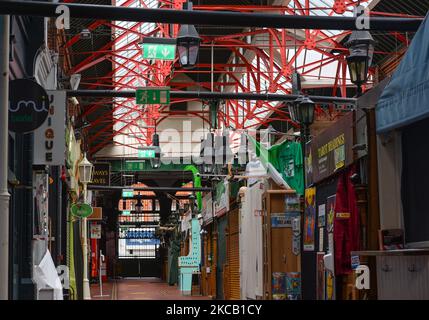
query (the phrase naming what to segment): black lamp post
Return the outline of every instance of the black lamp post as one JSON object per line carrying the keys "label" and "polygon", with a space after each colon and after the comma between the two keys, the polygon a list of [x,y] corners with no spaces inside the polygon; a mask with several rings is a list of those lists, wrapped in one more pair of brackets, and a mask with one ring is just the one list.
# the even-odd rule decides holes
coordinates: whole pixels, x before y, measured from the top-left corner
{"label": "black lamp post", "polygon": [[[292,120],[300,124],[301,146],[302,150],[303,160],[305,163],[305,150],[306,144],[309,139],[310,133],[310,125],[314,122],[314,118],[315,104],[308,96],[299,96],[296,100],[289,104],[289,112]],[[304,179],[304,184],[305,182],[305,164],[303,169]]]}
{"label": "black lamp post", "polygon": [[[184,69],[190,69],[194,67],[197,61],[200,43],[201,39],[194,25],[181,25],[177,38],[177,48],[179,55],[179,61],[181,65]],[[192,10],[192,2],[188,2],[184,4],[184,10]]]}
{"label": "black lamp post", "polygon": [[349,48],[349,55],[347,58],[347,64],[348,64],[351,82],[357,86],[358,96],[362,95],[362,85],[367,82],[368,78],[368,70],[372,63],[374,52],[374,48],[375,42],[373,38],[369,32],[364,30],[360,30],[356,31],[353,31],[349,39],[345,45]]}
{"label": "black lamp post", "polygon": [[160,157],[161,159],[161,150],[159,144],[159,136],[156,132],[153,136],[152,141],[153,139],[153,145],[155,152],[155,157],[150,159],[151,164],[152,168],[156,169],[160,168],[161,162]]}
{"label": "black lamp post", "polygon": [[306,141],[309,135],[309,127],[314,121],[314,117],[315,103],[307,96],[299,96],[296,100],[289,104],[289,112],[292,120],[299,123],[301,126],[301,131],[302,129],[301,135],[305,138],[304,140]]}

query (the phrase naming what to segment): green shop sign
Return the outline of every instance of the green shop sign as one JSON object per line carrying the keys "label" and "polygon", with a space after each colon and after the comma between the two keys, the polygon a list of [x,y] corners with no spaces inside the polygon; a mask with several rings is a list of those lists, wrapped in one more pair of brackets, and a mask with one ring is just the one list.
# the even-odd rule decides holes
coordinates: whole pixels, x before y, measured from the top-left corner
{"label": "green shop sign", "polygon": [[90,205],[83,203],[79,204],[73,204],[71,207],[71,211],[72,215],[73,215],[80,218],[84,218],[88,217],[93,213],[93,209]]}

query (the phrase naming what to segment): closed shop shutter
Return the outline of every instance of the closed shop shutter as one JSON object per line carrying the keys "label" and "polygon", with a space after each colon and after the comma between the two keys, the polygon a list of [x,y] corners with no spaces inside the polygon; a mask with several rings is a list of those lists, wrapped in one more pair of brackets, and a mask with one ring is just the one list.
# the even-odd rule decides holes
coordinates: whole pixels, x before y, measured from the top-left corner
{"label": "closed shop shutter", "polygon": [[228,276],[229,283],[228,287],[229,289],[228,298],[233,300],[240,299],[240,275],[239,252],[239,219],[238,208],[229,213],[228,252],[228,260],[229,278]]}

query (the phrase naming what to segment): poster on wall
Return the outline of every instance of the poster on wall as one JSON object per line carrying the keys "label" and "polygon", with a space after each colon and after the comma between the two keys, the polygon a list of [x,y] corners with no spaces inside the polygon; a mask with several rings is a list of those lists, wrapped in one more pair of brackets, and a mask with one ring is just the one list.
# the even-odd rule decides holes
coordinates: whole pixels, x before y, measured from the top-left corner
{"label": "poster on wall", "polygon": [[326,271],[326,300],[335,300],[335,285],[334,276],[330,271]]}
{"label": "poster on wall", "polygon": [[66,95],[65,91],[50,90],[52,91],[47,91],[49,98],[49,112],[47,118],[39,128],[34,131],[34,164],[41,165],[64,165],[65,161],[66,141],[65,137],[66,129],[65,121],[66,101]]}
{"label": "poster on wall", "polygon": [[96,223],[92,223],[90,226],[90,238],[93,239],[101,239],[101,224]]}
{"label": "poster on wall", "polygon": [[49,202],[48,195],[48,175],[44,172],[34,172],[33,178],[34,183],[33,187],[34,207],[34,220],[33,235],[44,236],[48,236],[48,206]]}
{"label": "poster on wall", "polygon": [[303,251],[313,251],[315,248],[315,231],[316,209],[316,203],[315,205],[316,197],[316,188],[312,187],[305,190],[305,207],[304,222],[304,226]]}
{"label": "poster on wall", "polygon": [[317,300],[325,300],[325,273],[324,262],[323,258],[325,254],[324,252],[318,252],[316,261],[317,265],[316,267],[317,271]]}
{"label": "poster on wall", "polygon": [[333,232],[334,221],[335,211],[335,207],[336,195],[334,195],[327,198],[327,213],[328,211],[327,218],[327,231],[328,233]]}
{"label": "poster on wall", "polygon": [[318,227],[324,227],[326,222],[326,205],[324,204],[318,206]]}

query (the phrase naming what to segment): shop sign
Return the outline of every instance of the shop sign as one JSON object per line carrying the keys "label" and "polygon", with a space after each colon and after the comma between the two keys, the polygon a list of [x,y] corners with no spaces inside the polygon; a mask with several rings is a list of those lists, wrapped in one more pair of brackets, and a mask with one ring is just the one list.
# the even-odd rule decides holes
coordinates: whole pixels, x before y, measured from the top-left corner
{"label": "shop sign", "polygon": [[90,205],[83,203],[79,204],[73,204],[71,207],[71,213],[75,216],[81,218],[85,218],[89,216],[93,213],[93,209]]}
{"label": "shop sign", "polygon": [[88,220],[95,221],[95,220],[100,221],[103,219],[102,208],[103,207],[93,207],[93,212],[88,218]]}
{"label": "shop sign", "polygon": [[92,185],[110,186],[110,164],[108,163],[94,163],[94,167],[93,180],[91,184]]}
{"label": "shop sign", "polygon": [[216,202],[215,209],[216,215],[217,217],[221,216],[227,212],[229,211],[229,198],[230,200],[229,194],[230,196],[229,187],[229,183],[226,179],[224,181],[217,184],[216,189]]}
{"label": "shop sign", "polygon": [[47,119],[43,122],[39,128],[34,131],[34,164],[41,165],[64,165],[65,161],[66,141],[65,135],[66,131],[65,127],[66,97],[65,91],[58,91],[54,90],[52,91],[47,91],[49,98],[49,111]]}
{"label": "shop sign", "polygon": [[212,193],[209,193],[205,195],[202,200],[203,203],[202,208],[203,222],[204,224],[208,224],[212,222],[213,220],[213,208]]}
{"label": "shop sign", "polygon": [[307,186],[322,180],[353,163],[354,159],[353,144],[354,146],[354,111],[345,115],[331,126],[315,137],[310,143],[306,145],[306,157],[305,161],[306,173],[306,180]]}
{"label": "shop sign", "polygon": [[92,223],[90,226],[90,238],[93,239],[101,239],[101,224]]}
{"label": "shop sign", "polygon": [[134,196],[134,189],[123,189],[122,192],[122,198],[133,198]]}
{"label": "shop sign", "polygon": [[26,79],[17,79],[9,82],[9,100],[8,111],[9,130],[18,133],[31,132],[38,128],[44,123],[48,116],[49,106],[49,97],[44,88],[34,81]]}

